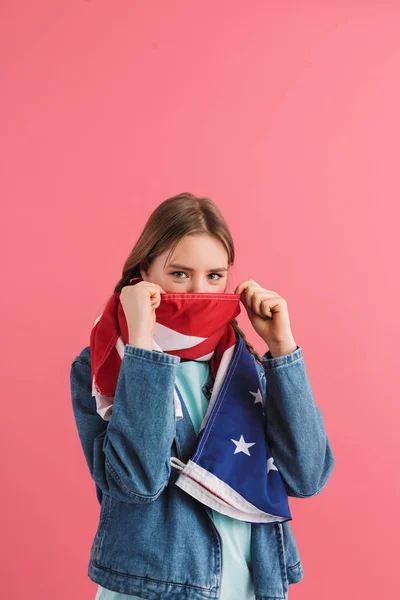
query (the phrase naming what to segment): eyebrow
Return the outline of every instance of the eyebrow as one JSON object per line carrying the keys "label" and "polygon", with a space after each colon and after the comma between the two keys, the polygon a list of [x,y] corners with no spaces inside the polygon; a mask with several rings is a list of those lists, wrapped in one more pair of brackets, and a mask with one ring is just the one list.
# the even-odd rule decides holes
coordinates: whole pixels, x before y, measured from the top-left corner
{"label": "eyebrow", "polygon": [[[168,268],[176,268],[188,271],[194,271],[195,269],[178,264],[174,263],[169,265]],[[227,268],[225,267],[218,267],[220,268],[209,269],[209,271],[227,271]]]}

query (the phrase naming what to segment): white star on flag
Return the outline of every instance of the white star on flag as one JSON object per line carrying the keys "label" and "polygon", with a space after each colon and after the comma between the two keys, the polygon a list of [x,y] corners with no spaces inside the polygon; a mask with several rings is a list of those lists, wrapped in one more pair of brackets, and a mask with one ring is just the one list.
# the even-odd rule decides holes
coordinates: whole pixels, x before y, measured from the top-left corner
{"label": "white star on flag", "polygon": [[233,440],[231,437],[231,441],[232,441],[236,444],[236,448],[234,454],[237,453],[241,452],[245,453],[250,456],[251,456],[248,450],[248,448],[256,444],[254,443],[246,443],[243,437],[243,435],[241,435],[239,441]]}
{"label": "white star on flag", "polygon": [[275,458],[271,457],[267,459],[267,474],[270,470],[274,470],[278,471],[277,467],[273,464],[274,459]]}
{"label": "white star on flag", "polygon": [[261,403],[262,405],[262,395],[260,389],[258,389],[257,392],[248,392],[251,394],[256,398],[254,402],[255,403]]}

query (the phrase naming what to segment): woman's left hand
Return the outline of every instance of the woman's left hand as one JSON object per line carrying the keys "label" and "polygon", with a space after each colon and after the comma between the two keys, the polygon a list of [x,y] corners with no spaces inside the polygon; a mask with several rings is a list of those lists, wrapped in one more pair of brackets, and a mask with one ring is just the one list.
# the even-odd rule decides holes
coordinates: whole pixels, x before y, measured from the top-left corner
{"label": "woman's left hand", "polygon": [[262,288],[258,283],[253,280],[248,280],[241,283],[236,287],[235,292],[241,295],[241,300],[244,305],[250,320],[255,330],[265,342],[268,346],[273,357],[286,354],[298,349],[291,330],[288,310],[286,300],[273,291]]}

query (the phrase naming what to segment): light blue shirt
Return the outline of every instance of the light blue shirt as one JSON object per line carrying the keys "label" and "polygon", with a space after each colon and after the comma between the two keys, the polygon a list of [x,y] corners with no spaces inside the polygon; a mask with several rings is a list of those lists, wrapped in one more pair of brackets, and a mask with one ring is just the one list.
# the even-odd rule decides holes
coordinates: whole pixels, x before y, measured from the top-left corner
{"label": "light blue shirt", "polygon": [[[251,566],[251,523],[238,520],[210,509],[214,523],[217,528],[222,540],[222,576],[220,600],[255,600]],[[208,400],[201,390],[209,377],[210,361],[181,361],[177,367],[176,382],[186,406],[197,435],[208,406]],[[137,596],[123,594],[106,589],[99,585],[95,600],[143,600]]]}

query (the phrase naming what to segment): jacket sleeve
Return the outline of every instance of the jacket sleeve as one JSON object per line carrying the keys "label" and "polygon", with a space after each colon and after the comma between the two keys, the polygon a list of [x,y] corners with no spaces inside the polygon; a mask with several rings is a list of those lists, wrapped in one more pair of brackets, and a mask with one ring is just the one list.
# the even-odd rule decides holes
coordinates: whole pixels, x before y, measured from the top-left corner
{"label": "jacket sleeve", "polygon": [[101,493],[106,493],[122,501],[134,503],[151,502],[159,496],[168,483],[171,468],[170,463],[171,449],[176,431],[176,419],[173,393],[175,384],[176,368],[180,361],[179,357],[126,344],[119,373],[110,421],[105,421],[97,412],[95,399],[92,395],[92,377],[90,361],[80,355],[72,362],[70,376],[72,406],[80,440],[90,472]]}
{"label": "jacket sleeve", "polygon": [[271,453],[284,482],[288,495],[298,497],[309,497],[318,494],[327,483],[335,463],[330,443],[327,437],[321,412],[314,400],[311,385],[307,375],[302,348],[298,345],[296,350],[289,354],[273,358],[269,350],[261,358],[265,377],[266,408],[265,412],[266,426],[266,434]]}

